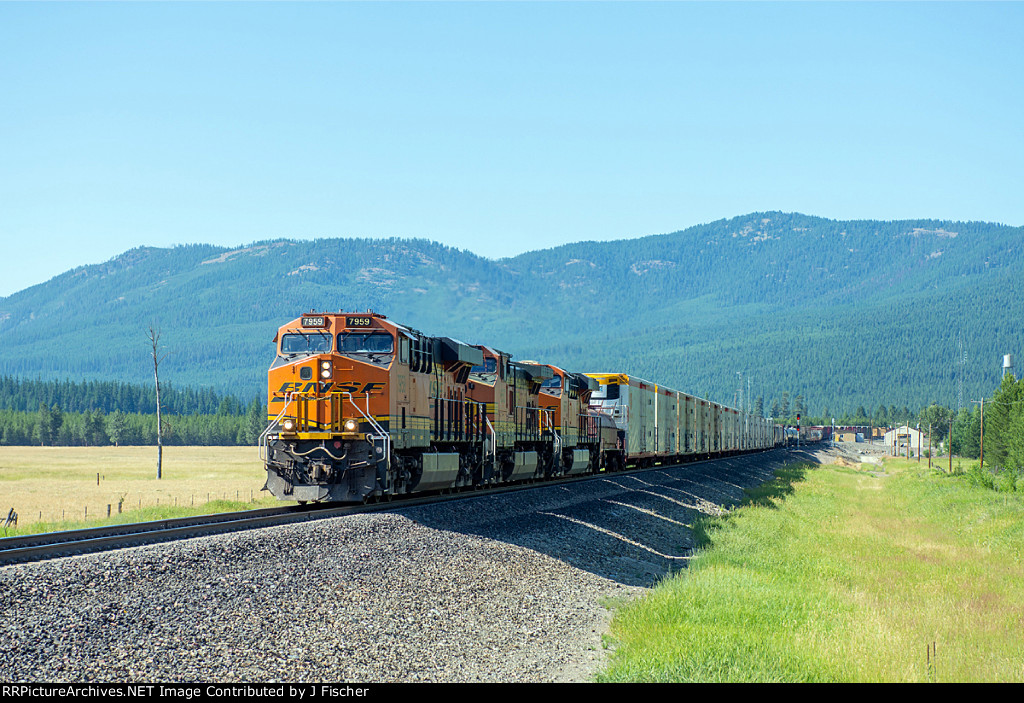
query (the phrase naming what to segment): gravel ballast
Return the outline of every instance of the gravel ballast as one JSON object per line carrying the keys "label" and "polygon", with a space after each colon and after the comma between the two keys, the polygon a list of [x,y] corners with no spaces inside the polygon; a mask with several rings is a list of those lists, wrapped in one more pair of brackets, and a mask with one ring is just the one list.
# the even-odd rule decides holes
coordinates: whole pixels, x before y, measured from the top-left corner
{"label": "gravel ballast", "polygon": [[783,451],[524,491],[298,524],[0,568],[0,681],[313,682],[546,682],[591,680],[608,655],[601,642],[611,616],[608,604],[638,596],[667,574],[685,567],[692,545],[689,526],[699,513],[713,514],[741,498],[743,489],[771,478],[776,468],[795,457]]}

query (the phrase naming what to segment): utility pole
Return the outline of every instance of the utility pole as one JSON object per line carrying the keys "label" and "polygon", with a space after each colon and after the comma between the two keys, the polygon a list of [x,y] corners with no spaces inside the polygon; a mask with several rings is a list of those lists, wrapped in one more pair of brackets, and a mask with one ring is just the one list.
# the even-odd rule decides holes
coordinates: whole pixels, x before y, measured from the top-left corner
{"label": "utility pole", "polygon": [[156,411],[158,455],[157,460],[157,476],[158,480],[162,478],[162,429],[161,412],[160,389],[158,370],[159,363],[165,358],[158,355],[158,345],[160,332],[151,325],[149,328],[148,335],[151,343],[154,368],[154,374],[156,393]]}
{"label": "utility pole", "polygon": [[740,385],[737,390],[738,398],[738,403],[734,402],[734,406],[741,412],[740,417],[743,418],[744,405],[743,382],[743,376],[742,372],[735,372],[739,377],[739,381]]}
{"label": "utility pole", "polygon": [[984,406],[985,400],[984,398],[980,400],[970,401],[980,404],[980,452],[979,467],[983,470],[984,464]]}
{"label": "utility pole", "polygon": [[952,474],[952,437],[953,419],[953,415],[951,411],[950,416],[949,424],[948,445],[949,443],[948,450],[949,473]]}
{"label": "utility pole", "polygon": [[984,398],[980,400],[973,400],[970,402],[979,403],[980,405],[980,450],[979,465],[983,470],[984,464],[984,406],[985,400]]}

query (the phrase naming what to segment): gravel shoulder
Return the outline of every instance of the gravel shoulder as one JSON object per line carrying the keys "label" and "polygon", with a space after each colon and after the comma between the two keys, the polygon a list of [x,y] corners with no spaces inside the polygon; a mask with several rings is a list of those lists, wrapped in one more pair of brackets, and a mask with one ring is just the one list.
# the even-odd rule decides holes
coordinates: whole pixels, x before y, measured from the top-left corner
{"label": "gravel shoulder", "polygon": [[615,475],[577,484],[362,515],[0,568],[0,681],[316,682],[589,682],[608,656],[601,642],[611,616],[608,604],[640,596],[663,576],[685,567],[693,545],[689,526],[698,513],[715,514],[742,497],[743,489],[770,479],[776,469],[796,458],[815,460],[812,454],[780,451],[634,475]]}

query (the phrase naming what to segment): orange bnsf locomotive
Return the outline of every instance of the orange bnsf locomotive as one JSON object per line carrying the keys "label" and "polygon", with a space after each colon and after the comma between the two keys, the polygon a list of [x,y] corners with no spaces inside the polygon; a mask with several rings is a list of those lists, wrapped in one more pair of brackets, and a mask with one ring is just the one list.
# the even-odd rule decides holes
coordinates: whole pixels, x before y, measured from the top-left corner
{"label": "orange bnsf locomotive", "polygon": [[[544,479],[623,468],[628,464],[686,458],[675,441],[631,457],[629,405],[617,412],[591,396],[609,397],[609,374],[587,376],[542,363],[513,361],[511,354],[485,346],[473,346],[448,337],[431,337],[374,313],[309,313],[281,326],[274,340],[278,351],[268,373],[268,427],[259,440],[268,475],[266,488],[281,500],[354,502],[418,492],[441,491],[466,486],[488,486],[531,479]],[[717,449],[699,453],[705,456],[740,449],[768,448],[770,442],[738,440],[732,444],[714,443]],[[708,421],[715,414],[707,404]]]}

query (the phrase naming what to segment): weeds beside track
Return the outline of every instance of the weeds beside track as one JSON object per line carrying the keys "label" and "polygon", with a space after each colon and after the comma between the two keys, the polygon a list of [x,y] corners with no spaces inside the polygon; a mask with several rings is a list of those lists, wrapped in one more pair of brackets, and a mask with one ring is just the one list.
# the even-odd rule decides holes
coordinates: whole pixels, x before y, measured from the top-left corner
{"label": "weeds beside track", "polygon": [[695,527],[701,547],[687,570],[663,582],[647,597],[618,610],[612,627],[618,650],[601,680],[635,681],[1024,681],[1024,495],[996,493],[972,486],[962,478],[922,469],[918,463],[887,459],[884,472],[876,466],[855,467],[792,465],[750,495],[748,502],[722,518],[708,518]]}

